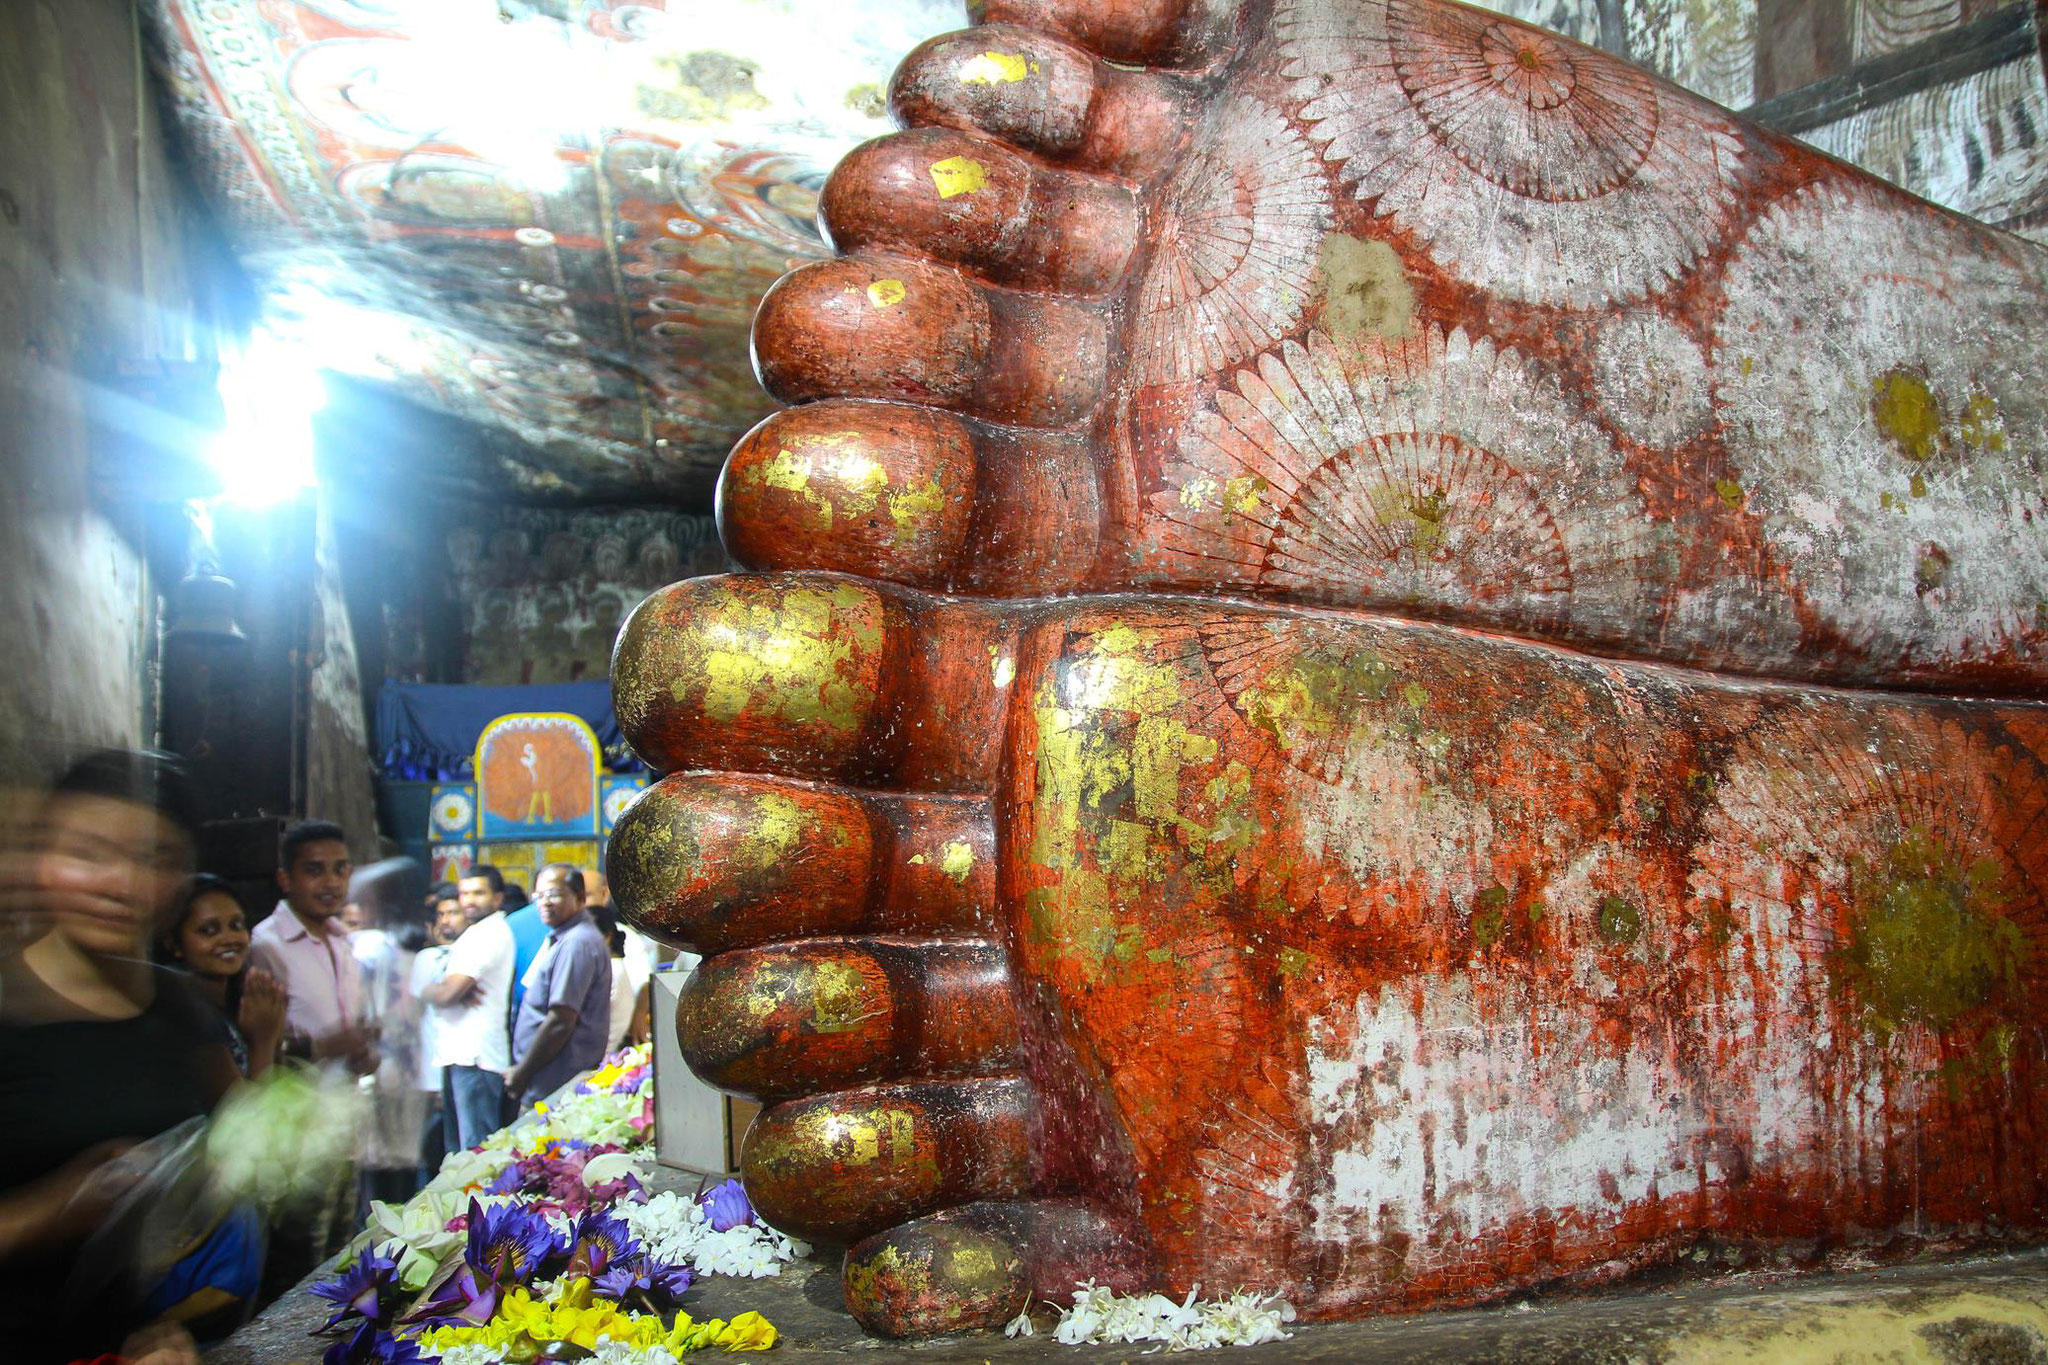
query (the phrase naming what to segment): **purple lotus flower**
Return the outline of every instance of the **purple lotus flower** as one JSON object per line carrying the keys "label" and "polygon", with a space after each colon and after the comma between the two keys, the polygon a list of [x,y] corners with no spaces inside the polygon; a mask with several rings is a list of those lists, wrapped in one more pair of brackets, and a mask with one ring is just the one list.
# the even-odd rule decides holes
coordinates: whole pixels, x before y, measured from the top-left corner
{"label": "purple lotus flower", "polygon": [[[310,1292],[337,1305],[337,1309],[320,1330],[330,1330],[352,1317],[359,1317],[372,1324],[386,1324],[396,1305],[398,1262],[396,1255],[386,1254],[400,1244],[388,1242],[382,1251],[367,1251],[337,1278],[312,1284]],[[386,1303],[386,1293],[392,1294],[393,1302]]]}
{"label": "purple lotus flower", "polygon": [[373,1323],[362,1321],[346,1336],[333,1342],[322,1355],[322,1365],[357,1365],[369,1341],[377,1331]]}
{"label": "purple lotus flower", "polygon": [[523,1284],[548,1270],[552,1263],[566,1256],[570,1248],[568,1239],[554,1229],[545,1216],[512,1204],[485,1209],[472,1197],[465,1255],[466,1265],[506,1287]]}
{"label": "purple lotus flower", "polygon": [[503,1291],[544,1276],[569,1253],[569,1241],[551,1226],[544,1215],[513,1205],[484,1208],[473,1196],[467,1215],[467,1237],[463,1265],[407,1318],[413,1322],[459,1322],[479,1326],[494,1314]]}
{"label": "purple lotus flower", "polygon": [[580,1217],[575,1229],[575,1246],[564,1274],[587,1276],[595,1280],[616,1268],[640,1258],[641,1244],[624,1220],[605,1211],[592,1209]]}
{"label": "purple lotus flower", "polygon": [[522,1193],[530,1177],[528,1166],[528,1159],[522,1158],[506,1168],[485,1189],[486,1193],[503,1195]]}
{"label": "purple lotus flower", "polygon": [[592,1280],[592,1291],[600,1296],[619,1301],[636,1292],[647,1299],[651,1308],[661,1312],[672,1306],[692,1284],[694,1277],[689,1267],[655,1262],[643,1256],[617,1266]]}
{"label": "purple lotus flower", "polygon": [[389,1332],[380,1332],[372,1343],[372,1359],[376,1365],[421,1365],[424,1360],[416,1340],[408,1336],[399,1336]]}
{"label": "purple lotus flower", "polygon": [[496,1311],[503,1292],[497,1282],[465,1263],[404,1319],[410,1324],[479,1326],[489,1321]]}
{"label": "purple lotus flower", "polygon": [[698,1201],[713,1231],[724,1232],[734,1227],[754,1223],[754,1211],[738,1179],[728,1179],[719,1185],[701,1194]]}
{"label": "purple lotus flower", "polygon": [[358,1322],[354,1331],[335,1342],[319,1359],[319,1365],[423,1365],[427,1358],[420,1355],[420,1343],[410,1336],[396,1336],[369,1322]]}
{"label": "purple lotus flower", "polygon": [[323,1355],[322,1365],[422,1365],[423,1359],[417,1343],[412,1337],[401,1337],[364,1320],[349,1335],[333,1343]]}

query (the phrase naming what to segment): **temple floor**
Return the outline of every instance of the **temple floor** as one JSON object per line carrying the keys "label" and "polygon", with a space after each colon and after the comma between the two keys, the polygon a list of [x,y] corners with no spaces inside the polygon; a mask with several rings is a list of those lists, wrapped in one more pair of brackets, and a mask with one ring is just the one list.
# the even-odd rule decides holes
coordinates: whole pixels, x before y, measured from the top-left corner
{"label": "temple floor", "polygon": [[[1933,1365],[2048,1365],[2048,1248],[1802,1276],[1763,1271],[1572,1297],[1525,1298],[1492,1308],[1337,1323],[1296,1324],[1290,1340],[1204,1354],[1215,1361],[1512,1362],[1516,1365],[1673,1365],[1754,1362],[1758,1365],[1831,1365],[1878,1361]],[[866,1338],[842,1305],[837,1255],[797,1260],[780,1277],[748,1280],[708,1275],[690,1295],[685,1306],[700,1319],[757,1311],[773,1322],[782,1339],[762,1361],[901,1357],[937,1362],[1031,1359],[1128,1360],[1155,1348],[1144,1345],[1067,1347],[1041,1337],[960,1336],[913,1344]],[[328,1340],[310,1335],[332,1308],[300,1286],[203,1357],[207,1365],[281,1365],[317,1361]],[[650,1189],[695,1189],[698,1177],[661,1168]]]}

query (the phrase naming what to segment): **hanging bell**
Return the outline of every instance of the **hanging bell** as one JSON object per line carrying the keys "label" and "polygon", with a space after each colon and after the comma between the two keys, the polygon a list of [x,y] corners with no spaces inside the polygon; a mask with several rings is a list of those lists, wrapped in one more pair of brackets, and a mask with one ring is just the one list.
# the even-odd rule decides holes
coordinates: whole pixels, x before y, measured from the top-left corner
{"label": "hanging bell", "polygon": [[203,567],[182,579],[173,590],[170,603],[170,623],[167,633],[169,639],[196,644],[243,644],[248,639],[233,619],[237,588],[233,581]]}

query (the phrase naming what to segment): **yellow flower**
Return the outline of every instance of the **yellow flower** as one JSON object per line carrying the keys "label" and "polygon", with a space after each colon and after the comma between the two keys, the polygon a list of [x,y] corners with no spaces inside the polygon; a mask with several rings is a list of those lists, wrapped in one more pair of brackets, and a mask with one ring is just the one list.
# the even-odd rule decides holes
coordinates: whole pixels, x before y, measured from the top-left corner
{"label": "yellow flower", "polygon": [[721,1319],[695,1323],[687,1313],[678,1314],[675,1324],[661,1344],[677,1355],[717,1346],[729,1352],[767,1350],[775,1344],[778,1335],[772,1325],[758,1313],[750,1311],[739,1315],[729,1322]]}
{"label": "yellow flower", "polygon": [[722,1325],[714,1337],[714,1344],[721,1346],[728,1352],[768,1350],[775,1345],[777,1338],[776,1328],[757,1312],[750,1311],[738,1315],[728,1323]]}
{"label": "yellow flower", "polygon": [[600,1068],[590,1074],[585,1083],[593,1090],[607,1089],[625,1075],[627,1068],[621,1065],[615,1064]]}
{"label": "yellow flower", "polygon": [[603,1339],[641,1350],[663,1345],[677,1355],[718,1346],[728,1352],[769,1350],[777,1341],[776,1329],[757,1312],[742,1313],[729,1322],[718,1318],[698,1323],[687,1313],[678,1313],[671,1327],[659,1315],[623,1313],[615,1300],[592,1297],[588,1279],[571,1280],[553,1302],[537,1299],[523,1288],[512,1288],[501,1302],[496,1317],[481,1327],[439,1327],[422,1334],[421,1342],[438,1353],[459,1345],[483,1344],[508,1361],[532,1361],[551,1343],[565,1342],[593,1351]]}
{"label": "yellow flower", "polygon": [[506,1360],[531,1359],[535,1352],[531,1339],[523,1332],[497,1319],[480,1326],[434,1328],[423,1334],[420,1340],[434,1351],[443,1352],[456,1345],[484,1345]]}

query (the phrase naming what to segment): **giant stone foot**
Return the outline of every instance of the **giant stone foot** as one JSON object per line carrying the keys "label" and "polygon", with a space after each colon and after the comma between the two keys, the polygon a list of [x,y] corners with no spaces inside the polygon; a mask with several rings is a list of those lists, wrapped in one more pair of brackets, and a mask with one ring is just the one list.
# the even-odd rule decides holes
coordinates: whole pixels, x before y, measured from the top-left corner
{"label": "giant stone foot", "polygon": [[618,900],[641,928],[706,955],[675,1022],[700,1074],[769,1105],[744,1143],[741,1174],[771,1222],[848,1250],[847,1302],[870,1328],[903,1336],[994,1324],[1090,1275],[1125,1288],[1269,1288],[1318,1316],[1480,1300],[1535,1283],[1601,1281],[1713,1244],[1925,1243],[2048,1233],[2045,908],[2048,636],[2039,254],[1927,207],[1593,52],[1461,6],[1384,0],[990,0],[985,25],[914,52],[891,95],[910,131],[857,150],[827,184],[823,218],[846,258],[796,272],[764,301],[754,336],[762,379],[789,407],[741,441],[720,484],[723,534],[755,574],[675,584],[634,613],[613,662],[620,724],[663,778],[618,823],[610,863]]}

